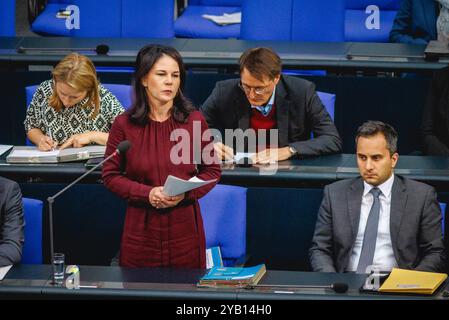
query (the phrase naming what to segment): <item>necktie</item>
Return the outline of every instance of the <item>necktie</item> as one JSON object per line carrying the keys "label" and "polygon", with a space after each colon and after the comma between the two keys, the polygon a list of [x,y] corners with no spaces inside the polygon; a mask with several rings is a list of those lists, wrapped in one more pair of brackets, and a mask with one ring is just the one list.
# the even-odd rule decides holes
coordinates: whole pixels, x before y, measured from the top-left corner
{"label": "necktie", "polygon": [[373,261],[376,244],[379,219],[380,211],[380,203],[379,196],[381,192],[378,188],[374,188],[369,191],[373,196],[374,200],[368,218],[365,230],[364,235],[361,253],[357,269],[357,273],[366,273],[366,268],[371,265],[372,265]]}

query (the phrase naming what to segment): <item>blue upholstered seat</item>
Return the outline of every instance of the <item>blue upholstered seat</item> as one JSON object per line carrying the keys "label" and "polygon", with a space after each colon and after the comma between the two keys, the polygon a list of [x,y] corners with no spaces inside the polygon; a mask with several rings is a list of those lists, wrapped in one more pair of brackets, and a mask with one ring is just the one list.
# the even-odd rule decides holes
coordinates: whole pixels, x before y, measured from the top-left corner
{"label": "blue upholstered seat", "polygon": [[238,38],[240,35],[240,24],[233,24],[221,26],[201,16],[205,14],[214,15],[222,15],[225,13],[231,14],[232,13],[241,12],[241,0],[195,0],[193,1],[189,1],[189,5],[185,8],[183,12],[176,20],[174,25],[175,29],[175,34],[177,37],[194,38],[208,38],[215,39]]}
{"label": "blue upholstered seat", "polygon": [[0,3],[0,36],[9,36],[11,37],[15,36],[15,0],[1,0]]}
{"label": "blue upholstered seat", "polygon": [[42,254],[42,220],[43,202],[39,200],[27,198],[23,198],[25,226],[24,232],[25,236],[25,240],[22,255],[22,263],[27,264],[42,264],[43,259]]}
{"label": "blue upholstered seat", "polygon": [[[368,42],[389,42],[389,34],[391,29],[398,9],[400,4],[400,0],[346,0],[345,25],[345,41]],[[373,28],[372,29],[370,16],[373,14],[373,10],[367,10],[368,7],[373,5],[379,9],[379,29]],[[366,23],[368,19],[368,28]]]}
{"label": "blue upholstered seat", "polygon": [[223,261],[225,266],[231,266],[246,256],[246,195],[247,189],[242,187],[218,184],[208,194],[199,200],[206,236],[206,248],[219,246],[221,250]]}
{"label": "blue upholstered seat", "polygon": [[[48,3],[46,8],[36,19],[32,25],[32,30],[44,34],[77,37],[109,37],[113,38],[124,37],[170,38],[174,37],[173,17],[174,15],[174,1],[146,0],[61,0],[57,3],[51,2]],[[68,29],[66,26],[66,19],[56,18],[56,14],[60,9],[64,9],[69,5],[74,5],[78,7],[79,11],[79,28]]]}

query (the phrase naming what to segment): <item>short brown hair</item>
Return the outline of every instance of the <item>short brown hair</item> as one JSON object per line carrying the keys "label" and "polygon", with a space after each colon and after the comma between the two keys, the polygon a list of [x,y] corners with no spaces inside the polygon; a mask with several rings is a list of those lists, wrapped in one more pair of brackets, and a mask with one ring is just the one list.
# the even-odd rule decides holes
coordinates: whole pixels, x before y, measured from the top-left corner
{"label": "short brown hair", "polygon": [[[71,53],[61,60],[56,66],[52,72],[53,80],[53,85],[55,86],[57,82],[62,82],[74,89],[78,91],[87,91],[87,95],[88,99],[82,107],[94,105],[94,111],[90,118],[94,118],[99,114],[100,102],[97,76],[95,67],[92,61],[88,57],[75,53]],[[63,104],[56,91],[56,88],[54,87],[53,93],[49,100],[49,105],[59,112],[63,108]]]}
{"label": "short brown hair", "polygon": [[259,47],[246,50],[241,56],[239,60],[240,70],[240,74],[245,69],[247,69],[251,75],[257,79],[262,81],[266,76],[271,80],[280,75],[282,69],[282,65],[280,57],[272,50],[268,48],[263,47]]}

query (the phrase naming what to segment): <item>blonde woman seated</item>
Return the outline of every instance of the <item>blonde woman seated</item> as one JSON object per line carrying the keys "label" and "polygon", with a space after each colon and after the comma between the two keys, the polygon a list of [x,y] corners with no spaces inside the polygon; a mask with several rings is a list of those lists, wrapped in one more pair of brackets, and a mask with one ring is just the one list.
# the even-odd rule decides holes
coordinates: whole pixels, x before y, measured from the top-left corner
{"label": "blonde woman seated", "polygon": [[114,95],[101,85],[97,79],[95,67],[91,60],[85,56],[73,52],[59,62],[52,72],[52,79],[45,81],[38,87],[28,108],[24,124],[27,136],[41,151],[48,151],[60,146],[61,150],[71,146],[77,148],[90,144],[106,145],[108,133],[116,116],[124,112],[123,107]]}

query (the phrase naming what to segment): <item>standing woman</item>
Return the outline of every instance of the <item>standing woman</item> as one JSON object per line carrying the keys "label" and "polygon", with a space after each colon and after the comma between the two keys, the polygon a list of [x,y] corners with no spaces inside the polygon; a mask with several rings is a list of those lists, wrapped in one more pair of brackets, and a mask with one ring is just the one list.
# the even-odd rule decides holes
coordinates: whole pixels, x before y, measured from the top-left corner
{"label": "standing woman", "polygon": [[125,110],[115,96],[98,82],[95,67],[91,60],[87,57],[73,52],[64,58],[56,66],[52,72],[52,79],[43,82],[37,89],[28,108],[24,123],[27,136],[42,152],[51,150],[59,145],[62,149],[70,146],[79,147],[93,143],[94,144],[105,145],[108,138],[108,133],[116,116]]}
{"label": "standing woman", "polygon": [[[212,189],[213,183],[174,197],[169,197],[163,193],[163,186],[168,175],[173,175],[183,179],[189,179],[195,176],[204,180],[219,179],[221,174],[220,168],[216,161],[193,161],[193,146],[208,130],[207,124],[201,114],[193,108],[180,91],[186,78],[181,56],[174,48],[157,45],[148,45],[139,51],[136,61],[136,70],[134,74],[134,102],[129,111],[117,117],[110,132],[105,156],[109,156],[121,141],[128,140],[132,145],[126,154],[114,157],[103,165],[103,178],[105,186],[128,202],[119,258],[121,266],[132,267],[171,267],[205,268],[205,237],[198,199]],[[215,157],[210,140],[200,142],[201,153],[209,151],[209,156]],[[188,149],[188,161],[176,161],[179,147]],[[182,145],[177,139],[171,139],[171,135],[176,136],[176,132],[188,132],[188,138],[182,140]],[[201,133],[194,142],[193,126],[200,127]],[[122,160],[126,163],[125,174],[121,173]]]}

